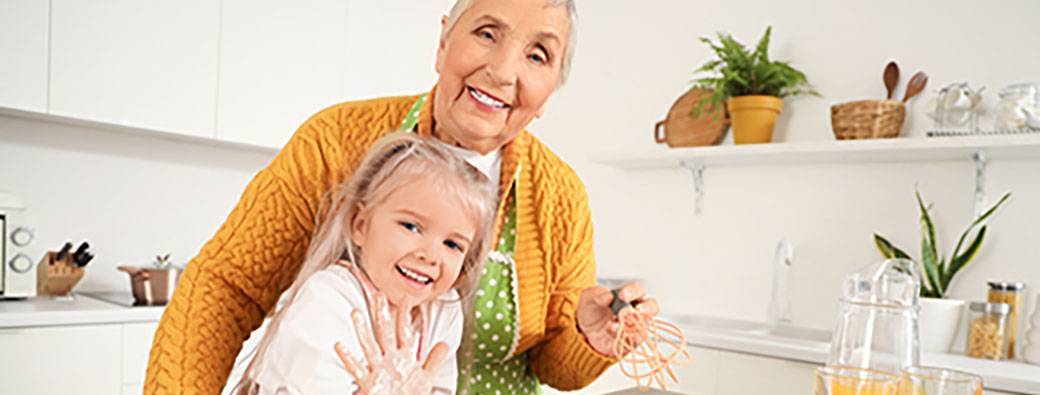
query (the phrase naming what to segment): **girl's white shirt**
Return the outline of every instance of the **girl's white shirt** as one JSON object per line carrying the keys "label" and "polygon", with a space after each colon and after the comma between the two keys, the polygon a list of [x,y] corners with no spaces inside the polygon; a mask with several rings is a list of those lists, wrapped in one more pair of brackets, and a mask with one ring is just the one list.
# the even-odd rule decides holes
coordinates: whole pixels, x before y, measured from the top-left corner
{"label": "girl's white shirt", "polygon": [[[300,290],[295,301],[288,308],[264,357],[263,366],[259,366],[254,380],[260,395],[279,394],[299,395],[351,393],[357,389],[353,377],[349,375],[334,351],[335,342],[339,342],[364,364],[364,356],[349,313],[356,308],[363,312],[365,317],[371,317],[361,283],[348,268],[335,264],[309,277]],[[430,303],[428,308],[422,309],[423,331],[418,351],[419,361],[425,361],[432,346],[438,342],[445,342],[450,350],[448,359],[444,361],[434,381],[435,393],[455,393],[457,375],[456,356],[463,330],[462,304],[456,291],[451,290]]]}

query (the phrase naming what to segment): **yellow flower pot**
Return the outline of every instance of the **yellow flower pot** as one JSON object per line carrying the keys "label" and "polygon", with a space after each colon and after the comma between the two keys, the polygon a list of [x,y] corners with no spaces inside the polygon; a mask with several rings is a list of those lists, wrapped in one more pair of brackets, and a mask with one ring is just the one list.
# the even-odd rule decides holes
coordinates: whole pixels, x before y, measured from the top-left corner
{"label": "yellow flower pot", "polygon": [[772,96],[744,96],[734,97],[727,100],[727,107],[730,115],[735,144],[748,144],[767,143],[771,142],[772,135],[776,120],[782,108],[783,103],[782,99]]}

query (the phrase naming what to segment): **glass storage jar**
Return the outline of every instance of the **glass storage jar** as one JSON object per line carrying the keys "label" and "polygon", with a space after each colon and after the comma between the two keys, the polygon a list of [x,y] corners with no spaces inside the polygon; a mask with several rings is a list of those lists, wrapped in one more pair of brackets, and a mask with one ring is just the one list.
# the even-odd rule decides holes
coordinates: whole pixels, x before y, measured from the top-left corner
{"label": "glass storage jar", "polygon": [[1009,359],[1015,359],[1016,336],[1019,319],[1019,313],[1023,303],[1024,291],[1026,287],[1025,283],[1017,282],[989,281],[988,303],[1001,303],[1008,304],[1010,308],[1008,319],[1007,329],[1008,344],[1006,356]]}
{"label": "glass storage jar", "polygon": [[970,357],[997,360],[1005,359],[1007,344],[1007,320],[1010,309],[1009,305],[1001,303],[972,302],[969,306],[970,311],[966,353]]}

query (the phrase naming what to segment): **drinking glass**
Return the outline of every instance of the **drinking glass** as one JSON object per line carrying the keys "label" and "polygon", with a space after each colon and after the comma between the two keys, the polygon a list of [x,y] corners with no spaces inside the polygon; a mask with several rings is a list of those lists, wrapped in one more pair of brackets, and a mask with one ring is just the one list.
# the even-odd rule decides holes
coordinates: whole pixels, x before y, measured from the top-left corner
{"label": "drinking glass", "polygon": [[860,368],[836,366],[825,366],[817,369],[814,395],[898,395],[897,390],[900,376],[892,373]]}
{"label": "drinking glass", "polygon": [[911,367],[903,370],[899,388],[899,395],[981,395],[983,390],[983,381],[980,376],[965,372],[950,369],[933,367]]}

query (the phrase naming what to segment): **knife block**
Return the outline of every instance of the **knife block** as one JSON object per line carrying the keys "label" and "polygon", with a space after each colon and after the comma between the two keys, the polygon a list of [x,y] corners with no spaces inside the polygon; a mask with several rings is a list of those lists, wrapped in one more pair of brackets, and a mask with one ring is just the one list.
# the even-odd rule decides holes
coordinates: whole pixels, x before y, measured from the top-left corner
{"label": "knife block", "polygon": [[53,251],[48,251],[37,266],[37,295],[65,296],[69,294],[74,286],[81,280],[85,273],[83,269],[78,267],[73,263],[71,254],[68,254],[60,261],[56,259],[57,253]]}

